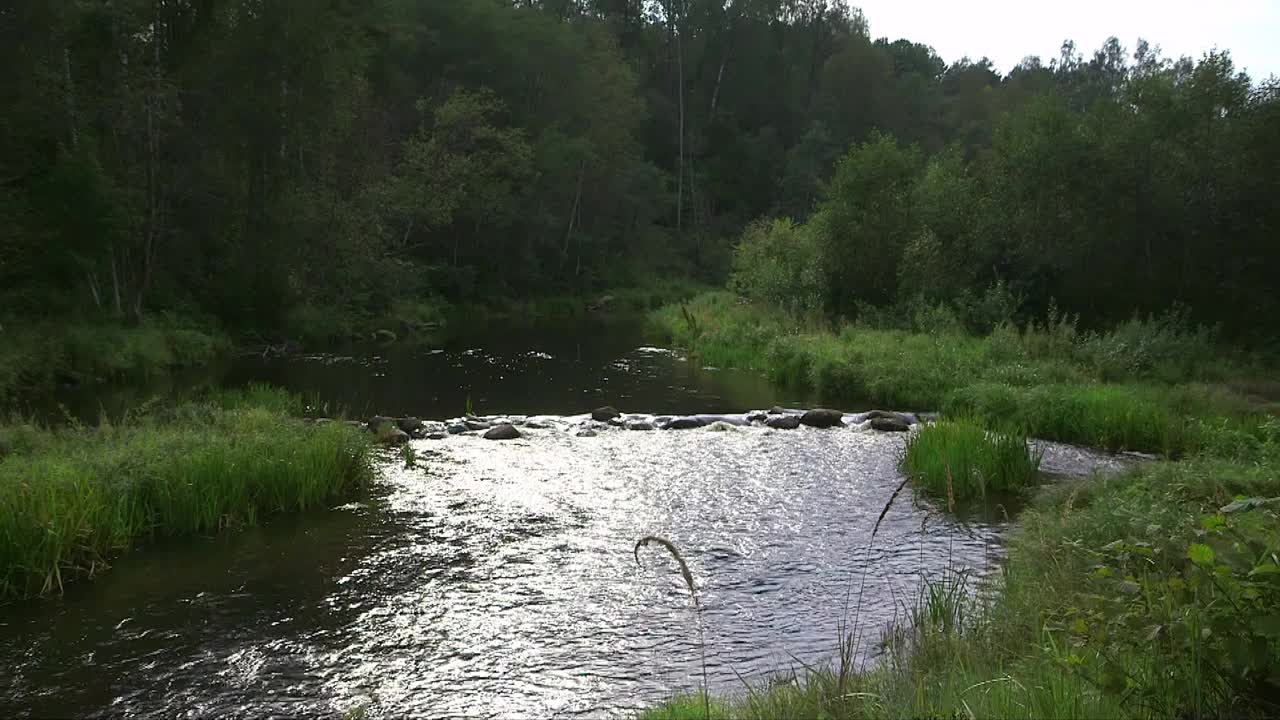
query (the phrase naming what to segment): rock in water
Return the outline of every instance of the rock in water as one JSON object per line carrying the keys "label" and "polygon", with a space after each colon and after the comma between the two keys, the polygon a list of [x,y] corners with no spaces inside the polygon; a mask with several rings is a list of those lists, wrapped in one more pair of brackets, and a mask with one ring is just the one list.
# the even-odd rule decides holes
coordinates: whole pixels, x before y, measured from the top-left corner
{"label": "rock in water", "polygon": [[367,426],[370,431],[376,433],[380,433],[384,427],[397,427],[397,422],[394,418],[383,416],[374,416],[368,420]]}
{"label": "rock in water", "polygon": [[651,431],[655,429],[653,423],[646,420],[635,420],[625,423],[625,428],[629,430],[638,431]]}
{"label": "rock in water", "polygon": [[486,430],[492,427],[490,423],[478,420],[465,420],[464,424],[467,430],[474,431]]}
{"label": "rock in water", "polygon": [[511,424],[500,424],[488,430],[484,433],[483,438],[489,440],[509,440],[521,438],[520,432]]}
{"label": "rock in water", "polygon": [[411,435],[421,429],[423,424],[419,418],[413,417],[404,417],[398,419],[396,422],[399,429]]}
{"label": "rock in water", "polygon": [[843,412],[827,409],[814,409],[806,412],[800,417],[800,422],[805,425],[817,428],[828,428],[838,426],[842,424]]}
{"label": "rock in water", "polygon": [[911,426],[903,420],[898,418],[892,418],[878,417],[870,420],[870,426],[873,430],[885,432],[907,432]]}
{"label": "rock in water", "polygon": [[443,440],[447,438],[449,434],[442,432],[434,432],[426,435],[426,439],[431,440]]}
{"label": "rock in water", "polygon": [[751,423],[762,422],[766,422],[770,415],[767,411],[753,411],[747,414],[746,417],[747,421]]}
{"label": "rock in water", "polygon": [[385,427],[378,433],[378,441],[384,445],[395,446],[403,445],[409,442],[410,436],[397,428],[389,428]]}
{"label": "rock in water", "polygon": [[786,430],[792,430],[800,427],[800,416],[794,415],[772,415],[766,420],[765,424],[770,428]]}
{"label": "rock in water", "polygon": [[700,428],[708,424],[701,419],[696,417],[679,417],[674,419],[666,425],[665,429],[672,430],[679,430]]}
{"label": "rock in water", "polygon": [[611,406],[606,406],[592,410],[591,415],[592,419],[599,422],[607,422],[622,415],[617,409]]}
{"label": "rock in water", "polygon": [[582,429],[576,432],[576,437],[587,438],[592,437],[596,437],[597,433],[593,430],[589,429]]}

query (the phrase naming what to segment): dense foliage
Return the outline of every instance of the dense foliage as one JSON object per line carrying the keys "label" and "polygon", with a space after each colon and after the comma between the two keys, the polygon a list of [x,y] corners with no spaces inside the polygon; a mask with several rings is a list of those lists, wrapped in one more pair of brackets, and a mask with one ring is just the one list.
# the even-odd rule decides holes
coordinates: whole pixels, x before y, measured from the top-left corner
{"label": "dense foliage", "polygon": [[359,318],[395,318],[409,325],[434,323],[446,301],[590,292],[676,275],[716,276],[729,268],[729,241],[760,217],[788,217],[805,225],[753,224],[736,267],[741,286],[844,314],[917,296],[976,304],[993,283],[1034,311],[1056,302],[1089,321],[1186,303],[1203,319],[1241,325],[1280,317],[1271,280],[1280,266],[1275,197],[1280,187],[1280,110],[1274,82],[1250,83],[1224,53],[1170,63],[1143,42],[1130,60],[1116,41],[1086,60],[1070,44],[1048,65],[1033,57],[1003,77],[987,61],[944,63],[930,48],[904,40],[875,40],[862,14],[837,0],[376,0],[326,0],[300,5],[249,0],[22,0],[0,10],[0,104],[0,326],[37,316],[135,319],[163,309],[239,331],[341,334]]}

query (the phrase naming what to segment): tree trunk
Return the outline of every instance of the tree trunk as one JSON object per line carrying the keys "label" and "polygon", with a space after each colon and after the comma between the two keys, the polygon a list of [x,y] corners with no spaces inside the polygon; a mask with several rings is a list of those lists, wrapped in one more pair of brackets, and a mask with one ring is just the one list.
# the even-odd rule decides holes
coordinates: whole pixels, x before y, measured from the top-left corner
{"label": "tree trunk", "polygon": [[102,302],[99,284],[95,273],[91,269],[86,269],[86,281],[96,308],[101,310]]}
{"label": "tree trunk", "polygon": [[677,215],[677,233],[682,235],[683,223],[683,209],[685,166],[685,108],[684,85],[684,63],[681,21],[683,13],[671,17],[677,52],[676,60],[677,70],[678,118],[678,160],[677,164],[678,176]]}
{"label": "tree trunk", "polygon": [[121,291],[121,287],[117,261],[114,246],[110,248],[110,256],[112,283],[115,314],[119,317],[123,315]]}
{"label": "tree trunk", "polygon": [[72,150],[78,148],[78,124],[76,118],[76,107],[71,65],[70,46],[64,46],[63,60],[64,66],[65,100],[70,143]]}
{"label": "tree trunk", "polygon": [[575,196],[571,208],[569,221],[562,253],[562,265],[567,256],[577,220],[581,201],[582,189],[585,171],[585,160],[580,161],[578,177],[577,178]]}
{"label": "tree trunk", "polygon": [[730,17],[728,25],[724,51],[718,69],[711,99],[709,117],[713,118],[717,110],[719,97],[728,61],[731,55],[738,15],[735,11],[738,3],[731,2],[730,9]]}

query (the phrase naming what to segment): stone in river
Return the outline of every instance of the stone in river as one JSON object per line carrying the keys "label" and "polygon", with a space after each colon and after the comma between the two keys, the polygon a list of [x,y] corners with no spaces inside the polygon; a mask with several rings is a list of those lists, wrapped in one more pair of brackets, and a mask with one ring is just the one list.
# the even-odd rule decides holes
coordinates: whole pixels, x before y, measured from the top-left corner
{"label": "stone in river", "polygon": [[509,440],[521,438],[520,432],[511,424],[499,424],[486,431],[483,436],[484,439],[491,440]]}
{"label": "stone in river", "polygon": [[800,425],[800,416],[783,414],[781,415],[773,415],[768,418],[765,423],[768,427],[776,429],[791,430],[798,428]]}
{"label": "stone in river", "polygon": [[802,424],[817,428],[828,428],[841,425],[843,421],[843,413],[839,411],[824,409],[814,409],[806,412],[802,415],[800,420]]}
{"label": "stone in river", "polygon": [[592,410],[591,415],[592,419],[601,422],[607,422],[622,415],[617,409],[611,406],[606,406]]}

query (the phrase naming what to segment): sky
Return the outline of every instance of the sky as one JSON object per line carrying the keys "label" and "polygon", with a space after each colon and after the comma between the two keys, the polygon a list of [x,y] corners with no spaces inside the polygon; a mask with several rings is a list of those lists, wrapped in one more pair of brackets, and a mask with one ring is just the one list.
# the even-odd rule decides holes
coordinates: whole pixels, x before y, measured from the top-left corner
{"label": "sky", "polygon": [[948,64],[968,55],[973,61],[987,55],[1001,72],[1007,72],[1027,55],[1038,55],[1047,63],[1058,56],[1063,40],[1072,39],[1086,59],[1109,37],[1115,35],[1131,56],[1139,38],[1144,38],[1172,59],[1186,54],[1197,58],[1214,48],[1230,50],[1238,70],[1247,70],[1255,82],[1280,73],[1280,0],[1058,0],[1051,2],[1032,0],[851,0],[850,4],[862,9],[869,23],[872,38],[905,39],[932,46]]}

